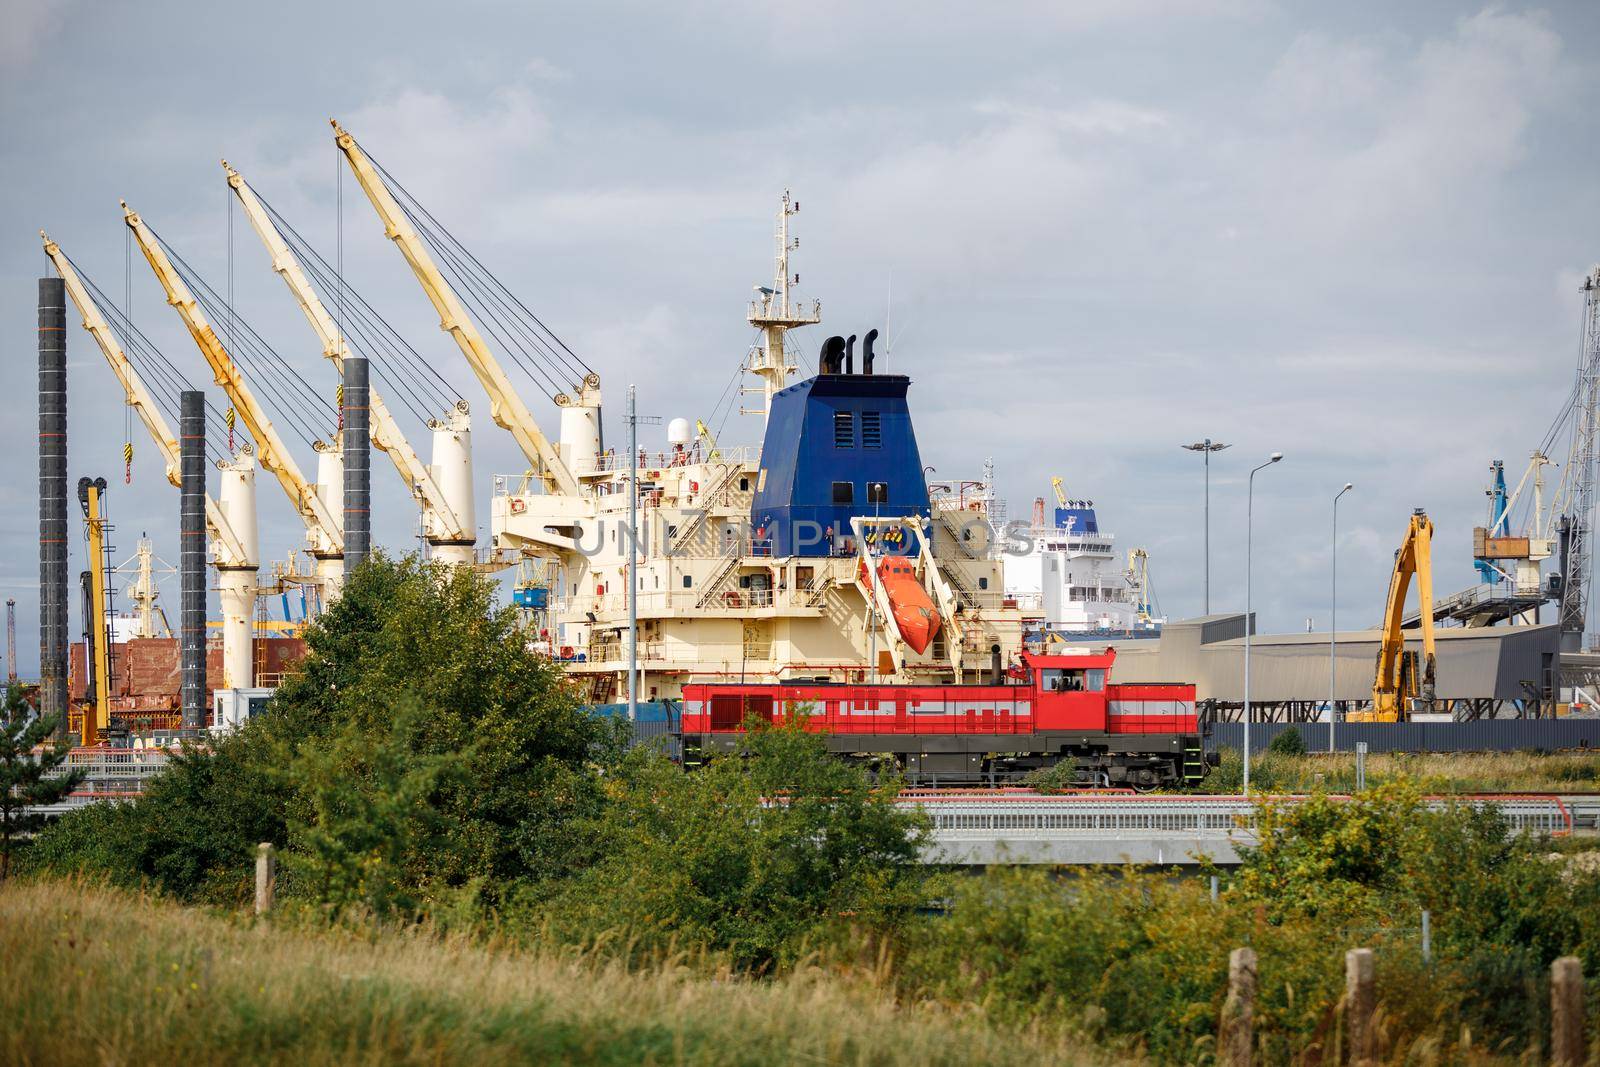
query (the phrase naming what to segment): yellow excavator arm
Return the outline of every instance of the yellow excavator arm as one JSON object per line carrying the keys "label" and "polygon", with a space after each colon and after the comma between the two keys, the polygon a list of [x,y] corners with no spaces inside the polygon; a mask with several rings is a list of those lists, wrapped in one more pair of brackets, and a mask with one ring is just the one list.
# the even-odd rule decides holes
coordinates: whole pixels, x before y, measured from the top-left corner
{"label": "yellow excavator arm", "polygon": [[[454,338],[489,397],[491,419],[513,436],[550,494],[578,495],[578,483],[517,392],[451,286],[438,269],[426,247],[377,170],[355,139],[332,119],[337,144],[384,225],[386,236],[396,243],[440,318],[440,327]],[[571,401],[563,395],[557,402]]]}
{"label": "yellow excavator arm", "polygon": [[[1351,712],[1349,721],[1394,722],[1409,718],[1415,704],[1431,709],[1435,700],[1436,660],[1431,563],[1432,524],[1422,508],[1412,514],[1403,545],[1395,556],[1378,650],[1371,711]],[[1406,653],[1402,626],[1411,577],[1416,576],[1423,644],[1420,664],[1414,653]]]}
{"label": "yellow excavator arm", "polygon": [[304,477],[284,442],[254,395],[193,296],[153,234],[138,215],[123,202],[124,218],[146,259],[166,292],[168,303],[176,309],[213,372],[217,384],[222,386],[244,419],[255,442],[259,463],[275,476],[307,528],[316,551],[337,555],[343,552],[342,516],[326,506],[313,485]]}

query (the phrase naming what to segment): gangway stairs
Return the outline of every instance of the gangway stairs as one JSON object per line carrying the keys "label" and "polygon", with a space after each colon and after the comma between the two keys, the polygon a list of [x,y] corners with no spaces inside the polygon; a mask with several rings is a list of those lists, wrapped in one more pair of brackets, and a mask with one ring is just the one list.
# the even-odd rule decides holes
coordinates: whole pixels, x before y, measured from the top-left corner
{"label": "gangway stairs", "polygon": [[705,528],[712,508],[731,485],[734,478],[742,468],[736,464],[726,464],[708,489],[699,495],[699,507],[688,524],[678,531],[670,543],[669,554],[678,554],[697,539]]}

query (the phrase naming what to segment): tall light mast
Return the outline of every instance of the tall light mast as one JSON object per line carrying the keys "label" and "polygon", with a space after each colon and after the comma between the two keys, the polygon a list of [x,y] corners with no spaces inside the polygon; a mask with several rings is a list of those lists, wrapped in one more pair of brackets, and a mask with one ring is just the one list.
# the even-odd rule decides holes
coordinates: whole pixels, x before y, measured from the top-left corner
{"label": "tall light mast", "polygon": [[1559,620],[1564,652],[1581,650],[1586,625],[1592,562],[1590,547],[1596,499],[1596,462],[1600,455],[1600,267],[1594,268],[1584,281],[1585,315],[1577,381],[1574,435],[1567,477],[1574,479],[1568,491],[1570,505],[1566,512],[1570,520]]}
{"label": "tall light mast", "polygon": [[813,301],[810,310],[791,304],[790,286],[798,283],[798,277],[791,274],[789,256],[799,245],[798,239],[789,237],[789,218],[800,210],[787,189],[783,194],[777,216],[775,239],[775,274],[773,288],[757,287],[758,297],[751,302],[747,315],[748,322],[762,331],[762,345],[752,354],[750,368],[762,381],[763,415],[770,411],[771,397],[785,387],[788,376],[795,372],[795,364],[786,354],[784,340],[788,329],[821,322],[820,301]]}
{"label": "tall light mast", "polygon": [[[205,509],[212,563],[216,569],[223,619],[223,688],[248,688],[253,682],[252,632],[259,563],[255,493],[256,464],[247,446],[220,464],[221,482],[218,500],[206,494]],[[181,488],[180,444],[65,253],[41,231],[45,252],[54,264],[82,318],[82,324],[96,342],[134,410],[161,454],[167,479],[174,487]]]}
{"label": "tall light mast", "polygon": [[[423,464],[401,430],[376,388],[369,389],[372,444],[387,454],[403,481],[423,506],[423,531],[435,557],[451,563],[471,565],[475,560],[475,518],[471,476],[470,419],[465,400],[443,418],[428,423],[433,432],[435,467],[443,476],[436,480],[433,470]],[[323,354],[343,374],[344,359],[350,354],[343,335],[258,197],[238,172],[222,160],[227,180],[271,258],[272,270],[283,279],[318,338]],[[455,499],[447,498],[443,485],[455,490]]]}
{"label": "tall light mast", "polygon": [[[125,221],[167,295],[168,303],[176,309],[215,376],[244,420],[254,440],[260,465],[274,475],[307,529],[308,548],[315,559],[319,584],[325,604],[335,599],[343,581],[342,509],[332,507],[323,494],[343,493],[340,485],[315,486],[302,475],[295,460],[187,287],[155,237],[139,216],[123,202]],[[319,451],[325,457],[335,449],[319,441]]]}
{"label": "tall light mast", "polygon": [[[458,297],[435,264],[425,245],[374,165],[356,141],[334,120],[330,120],[337,144],[384,225],[385,235],[397,245],[440,317],[440,328],[452,336],[490,398],[490,413],[494,422],[512,434],[548,493],[555,495],[578,495],[579,487],[570,467],[544,433],[513,386]],[[581,421],[592,424],[594,446],[598,446],[599,377],[591,374],[583,381],[577,405],[564,392],[555,398],[559,406],[579,408],[574,416],[587,412]],[[563,428],[568,422],[564,412]]]}

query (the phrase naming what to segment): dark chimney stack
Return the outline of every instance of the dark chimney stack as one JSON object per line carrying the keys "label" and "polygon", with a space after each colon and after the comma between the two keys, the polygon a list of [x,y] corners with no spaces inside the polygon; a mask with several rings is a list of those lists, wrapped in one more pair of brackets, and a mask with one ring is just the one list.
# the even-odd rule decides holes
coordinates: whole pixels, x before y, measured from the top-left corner
{"label": "dark chimney stack", "polygon": [[854,374],[854,354],[855,344],[857,339],[856,335],[852,334],[847,338],[844,371],[845,374]]}
{"label": "dark chimney stack", "polygon": [[845,341],[843,337],[835,335],[827,338],[823,343],[819,357],[819,373],[831,375],[840,373],[844,357]]}
{"label": "dark chimney stack", "polygon": [[868,331],[863,340],[863,361],[862,374],[867,375],[873,375],[874,358],[873,346],[880,332],[875,328]]}
{"label": "dark chimney stack", "polygon": [[180,546],[179,567],[180,589],[180,625],[179,630],[181,723],[185,731],[202,731],[206,724],[206,561],[205,496],[206,492],[205,447],[205,399],[202,390],[180,391]]}
{"label": "dark chimney stack", "polygon": [[38,280],[38,337],[40,564],[40,714],[58,717],[57,736],[65,736],[67,725],[68,623],[66,338],[65,287],[61,278],[46,277]]}
{"label": "dark chimney stack", "polygon": [[347,577],[369,556],[371,548],[369,381],[369,365],[366,356],[347,356],[343,363],[344,543],[344,568]]}

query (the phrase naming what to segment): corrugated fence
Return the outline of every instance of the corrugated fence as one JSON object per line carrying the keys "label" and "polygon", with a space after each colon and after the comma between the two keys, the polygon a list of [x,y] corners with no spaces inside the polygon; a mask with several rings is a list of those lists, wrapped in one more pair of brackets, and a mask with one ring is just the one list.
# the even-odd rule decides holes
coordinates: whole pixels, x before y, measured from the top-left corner
{"label": "corrugated fence", "polygon": [[[1334,749],[1351,753],[1357,742],[1365,741],[1370,752],[1438,752],[1600,750],[1600,718],[1570,718],[1555,720],[1488,720],[1460,723],[1338,723],[1334,729]],[[639,702],[632,730],[634,744],[663,744],[669,757],[681,757],[681,743],[676,735],[681,707],[675,701]],[[1324,723],[1252,723],[1250,740],[1252,753],[1264,752],[1275,736],[1287,730],[1299,730],[1309,751],[1328,751],[1329,726]],[[1215,723],[1206,728],[1205,749],[1243,748],[1243,723]],[[596,715],[626,719],[627,704],[592,705],[589,710]]]}
{"label": "corrugated fence", "polygon": [[[1338,723],[1332,730],[1335,750],[1353,752],[1357,742],[1367,742],[1369,752],[1438,752],[1600,750],[1600,718],[1568,719],[1552,720],[1487,720],[1457,723]],[[1263,752],[1277,735],[1288,730],[1299,730],[1309,751],[1328,751],[1330,727],[1325,723],[1251,723],[1250,744],[1252,753]],[[1232,722],[1209,725],[1205,743],[1206,750],[1243,749],[1243,723]]]}
{"label": "corrugated fence", "polygon": [[[682,707],[675,701],[653,701],[636,703],[636,717],[632,725],[633,745],[649,744],[661,746],[664,753],[672,759],[680,759],[682,755],[681,739],[676,735]],[[588,706],[587,710],[598,716],[626,720],[628,709],[626,702]]]}

